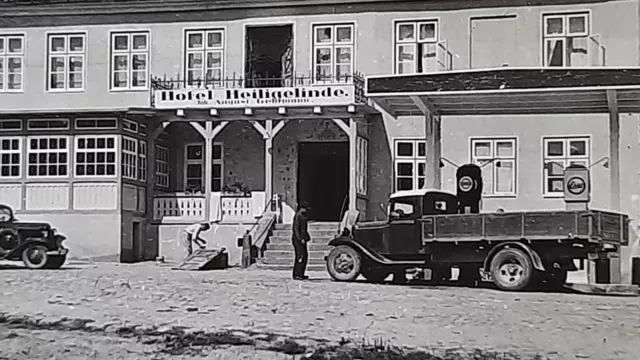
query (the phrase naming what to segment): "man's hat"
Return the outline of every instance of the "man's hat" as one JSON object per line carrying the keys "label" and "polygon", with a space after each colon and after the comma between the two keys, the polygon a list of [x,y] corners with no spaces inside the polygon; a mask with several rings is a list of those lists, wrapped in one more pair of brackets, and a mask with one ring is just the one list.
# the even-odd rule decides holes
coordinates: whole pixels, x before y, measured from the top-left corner
{"label": "man's hat", "polygon": [[300,202],[298,207],[299,209],[303,208],[308,210],[312,209],[311,208],[308,203],[309,202],[303,201],[301,202]]}

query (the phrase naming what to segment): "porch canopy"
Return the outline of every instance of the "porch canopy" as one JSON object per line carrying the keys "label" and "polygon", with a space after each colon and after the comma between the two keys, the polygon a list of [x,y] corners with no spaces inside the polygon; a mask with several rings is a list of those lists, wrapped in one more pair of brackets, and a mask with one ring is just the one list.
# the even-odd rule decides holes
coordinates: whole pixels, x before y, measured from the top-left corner
{"label": "porch canopy", "polygon": [[596,68],[505,68],[453,71],[423,74],[381,76],[369,76],[366,81],[365,95],[377,106],[395,117],[417,115],[426,117],[426,134],[428,146],[433,150],[427,152],[427,186],[440,187],[440,116],[543,114],[609,114],[609,155],[611,182],[611,210],[620,211],[620,134],[619,113],[640,113],[640,67],[620,68],[616,67]]}

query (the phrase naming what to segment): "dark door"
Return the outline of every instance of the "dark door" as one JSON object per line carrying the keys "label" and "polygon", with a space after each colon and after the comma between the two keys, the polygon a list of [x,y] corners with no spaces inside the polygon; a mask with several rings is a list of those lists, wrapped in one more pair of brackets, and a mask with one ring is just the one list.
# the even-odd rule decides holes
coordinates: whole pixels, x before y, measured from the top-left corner
{"label": "dark door", "polygon": [[397,199],[391,201],[391,216],[389,228],[389,235],[388,239],[389,245],[390,255],[397,255],[404,256],[417,255],[422,247],[421,230],[419,220],[422,210],[419,197]]}
{"label": "dark door", "polygon": [[134,221],[132,224],[132,233],[133,253],[134,261],[138,261],[143,260],[143,255],[142,257],[143,251],[141,241],[140,226],[140,222]]}
{"label": "dark door", "polygon": [[298,152],[297,193],[297,202],[307,201],[311,208],[308,213],[309,219],[316,221],[340,221],[342,213],[348,208],[349,174],[349,147],[348,142],[305,142],[299,144]]}

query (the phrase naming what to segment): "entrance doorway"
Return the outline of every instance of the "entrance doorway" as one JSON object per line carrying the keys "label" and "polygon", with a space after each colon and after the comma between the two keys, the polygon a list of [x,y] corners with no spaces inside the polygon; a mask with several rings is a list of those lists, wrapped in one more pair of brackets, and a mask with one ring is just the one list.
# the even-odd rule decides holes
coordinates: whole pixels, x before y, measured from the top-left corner
{"label": "entrance doorway", "polygon": [[349,179],[349,142],[300,142],[298,148],[297,195],[297,202],[307,201],[311,208],[308,212],[308,219],[318,221],[340,221],[343,213],[348,207]]}
{"label": "entrance doorway", "polygon": [[281,87],[292,86],[293,70],[293,25],[278,25],[276,26],[249,26],[246,28],[245,51],[245,86],[249,88],[272,87]]}

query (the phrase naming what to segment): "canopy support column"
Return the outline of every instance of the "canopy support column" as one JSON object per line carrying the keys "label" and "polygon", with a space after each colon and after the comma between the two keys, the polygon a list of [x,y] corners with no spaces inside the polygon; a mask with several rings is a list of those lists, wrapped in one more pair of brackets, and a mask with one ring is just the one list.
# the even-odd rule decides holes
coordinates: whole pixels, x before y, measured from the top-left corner
{"label": "canopy support column", "polygon": [[411,96],[410,98],[414,103],[422,112],[425,118],[426,155],[425,178],[424,188],[439,189],[442,187],[440,162],[441,154],[441,124],[440,117],[434,107],[428,100],[421,96]]}
{"label": "canopy support column", "polygon": [[[620,168],[620,119],[618,105],[617,90],[607,90],[607,99],[609,110],[609,149],[610,193],[610,211],[621,211],[621,195],[620,191],[621,187]],[[622,279],[621,270],[621,258],[617,258],[609,260],[609,283],[621,283]]]}

